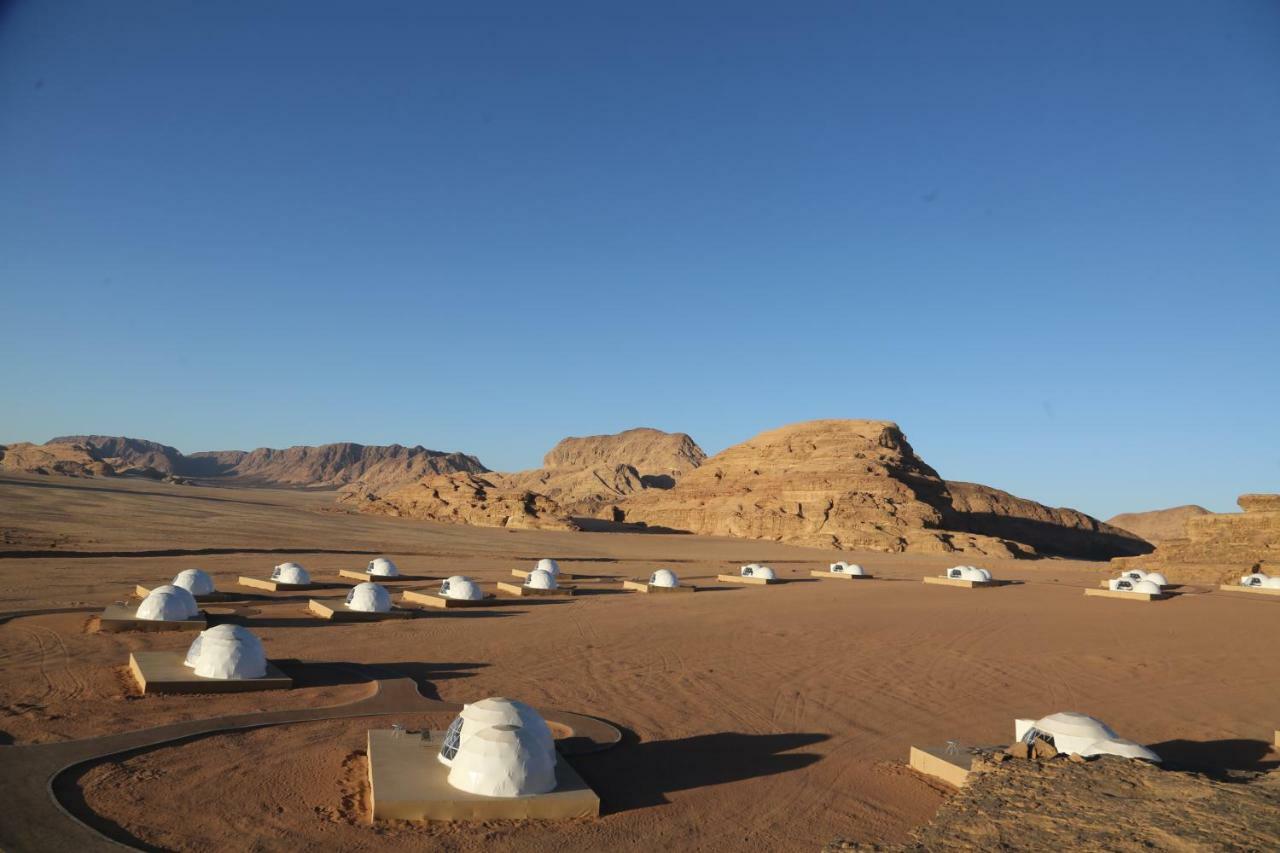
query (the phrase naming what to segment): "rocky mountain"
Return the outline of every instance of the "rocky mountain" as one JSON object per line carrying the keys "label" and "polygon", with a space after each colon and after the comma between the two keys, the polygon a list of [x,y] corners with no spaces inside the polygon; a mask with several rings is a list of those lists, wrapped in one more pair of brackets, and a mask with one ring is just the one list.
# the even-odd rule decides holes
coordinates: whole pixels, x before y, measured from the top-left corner
{"label": "rocky mountain", "polygon": [[1143,512],[1120,514],[1108,520],[1108,524],[1128,531],[1154,544],[1159,544],[1167,540],[1186,538],[1186,521],[1197,516],[1209,514],[1209,510],[1197,505],[1184,505],[1165,509]]}
{"label": "rocky mountain", "polygon": [[1113,563],[1118,569],[1137,568],[1162,571],[1172,583],[1199,581],[1234,583],[1240,576],[1255,571],[1280,575],[1280,494],[1245,494],[1237,499],[1243,513],[1213,513],[1192,515],[1185,521],[1185,537],[1162,541],[1153,553],[1146,557],[1114,559]]}
{"label": "rocky mountain", "polygon": [[[48,473],[74,472],[81,476],[127,475],[174,479],[188,478],[233,483],[237,485],[302,488],[333,488],[359,482],[375,489],[386,489],[413,482],[427,475],[461,472],[482,473],[488,471],[474,456],[399,445],[371,446],[349,443],[291,447],[286,449],[259,448],[253,451],[215,451],[184,454],[173,447],[148,440],[114,436],[86,435],[57,437],[44,445],[11,445],[25,448],[12,457],[14,470],[19,463],[29,468],[41,468]],[[43,457],[30,448],[42,448]]]}
{"label": "rocky mountain", "polygon": [[1096,559],[1150,550],[1144,541],[1073,510],[1054,509],[984,486],[957,483],[955,490],[916,454],[897,425],[888,421],[818,420],[771,430],[711,457],[667,491],[645,491],[603,509],[612,520],[697,533],[773,540],[826,548],[896,552],[959,552],[992,556],[1064,555]]}
{"label": "rocky mountain", "polygon": [[413,519],[480,526],[528,529],[577,530],[577,526],[554,500],[531,491],[505,485],[501,476],[490,477],[466,472],[430,475],[410,484],[398,486],[381,495],[362,485],[349,486],[340,493],[339,502],[363,512]]}
{"label": "rocky mountain", "polygon": [[84,477],[115,476],[116,472],[112,466],[96,457],[91,447],[81,443],[52,443],[40,446],[25,441],[4,446],[0,444],[0,470],[22,473]]}
{"label": "rocky mountain", "polygon": [[1148,541],[1132,532],[1100,521],[1074,509],[1049,507],[988,486],[948,480],[946,484],[951,500],[950,513],[944,513],[944,523],[947,527],[1009,540],[1029,546],[1041,554],[1073,557],[1078,559],[1103,560],[1116,556],[1148,553],[1153,549]]}

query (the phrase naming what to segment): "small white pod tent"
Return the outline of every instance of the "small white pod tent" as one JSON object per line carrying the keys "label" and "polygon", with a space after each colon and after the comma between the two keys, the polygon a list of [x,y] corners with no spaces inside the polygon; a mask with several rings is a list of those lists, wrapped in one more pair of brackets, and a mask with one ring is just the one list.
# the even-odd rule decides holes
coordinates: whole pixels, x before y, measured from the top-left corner
{"label": "small white pod tent", "polygon": [[1153,584],[1159,587],[1167,586],[1168,582],[1165,576],[1161,573],[1157,571],[1153,571],[1145,574],[1142,580],[1151,582]]}
{"label": "small white pod tent", "polygon": [[540,749],[554,753],[554,739],[549,727],[537,711],[525,703],[503,697],[491,697],[472,703],[464,704],[463,709],[448,728],[438,757],[441,763],[451,765],[456,754],[463,741],[483,729],[501,725],[513,726],[528,729]]}
{"label": "small white pod tent", "polygon": [[395,577],[399,576],[399,571],[395,563],[389,559],[382,557],[378,557],[368,563],[366,571],[368,575],[383,577]]}
{"label": "small white pod tent", "polygon": [[556,754],[540,748],[533,734],[526,728],[509,725],[501,725],[483,729],[461,742],[448,774],[448,783],[454,788],[481,796],[513,798],[548,793],[556,788]]}
{"label": "small white pod tent", "polygon": [[149,621],[181,621],[199,617],[199,606],[190,592],[185,589],[171,585],[162,585],[150,591],[137,608],[136,618]]}
{"label": "small white pod tent", "polygon": [[299,564],[294,562],[286,562],[274,567],[271,577],[272,581],[289,584],[311,584],[311,578],[307,570]]}
{"label": "small white pod tent", "polygon": [[540,569],[534,569],[528,576],[524,585],[532,589],[553,590],[558,588],[558,584],[555,576],[544,570]]}
{"label": "small white pod tent", "polygon": [[458,600],[480,600],[484,598],[482,590],[471,578],[464,576],[451,576],[441,582],[439,594],[446,598]]}
{"label": "small white pod tent", "polygon": [[956,566],[947,570],[945,577],[952,579],[963,580],[975,582],[986,582],[991,580],[991,575],[988,570],[971,566]]}
{"label": "small white pod tent", "polygon": [[535,567],[534,571],[544,571],[555,577],[559,576],[561,571],[557,561],[550,558],[540,558]]}
{"label": "small white pod tent", "polygon": [[1139,581],[1133,584],[1133,592],[1155,595],[1162,595],[1162,589],[1159,584],[1149,579],[1150,575],[1148,578]]}
{"label": "small white pod tent", "polygon": [[774,571],[771,567],[753,563],[740,567],[740,577],[751,577],[769,580],[777,578]]}
{"label": "small white pod tent", "polygon": [[267,670],[267,662],[264,649],[259,639],[250,631],[242,626],[224,624],[201,632],[192,643],[186,656],[185,665],[194,669],[196,675],[201,677],[223,679],[248,679],[265,677]]}
{"label": "small white pod tent", "polygon": [[840,561],[830,565],[830,573],[845,574],[856,576],[863,576],[867,573],[861,565]]}
{"label": "small white pod tent", "polygon": [[1263,587],[1268,579],[1268,575],[1256,572],[1241,577],[1240,582],[1240,586],[1253,587]]}
{"label": "small white pod tent", "polygon": [[1035,721],[1015,721],[1015,734],[1018,739],[1029,744],[1038,739],[1045,740],[1061,753],[1077,753],[1085,757],[1104,754],[1143,759],[1159,763],[1161,759],[1158,755],[1140,744],[1121,738],[1103,722],[1083,713],[1067,711],[1055,713]]}
{"label": "small white pod tent", "polygon": [[173,579],[172,584],[187,590],[194,596],[210,595],[216,592],[214,581],[206,572],[197,568],[181,570]]}
{"label": "small white pod tent", "polygon": [[674,588],[679,586],[680,582],[676,573],[669,569],[659,569],[652,573],[648,582],[652,586],[667,588]]}
{"label": "small white pod tent", "polygon": [[365,582],[356,585],[347,594],[345,604],[347,609],[356,611],[385,613],[393,609],[390,596],[386,589],[376,583]]}

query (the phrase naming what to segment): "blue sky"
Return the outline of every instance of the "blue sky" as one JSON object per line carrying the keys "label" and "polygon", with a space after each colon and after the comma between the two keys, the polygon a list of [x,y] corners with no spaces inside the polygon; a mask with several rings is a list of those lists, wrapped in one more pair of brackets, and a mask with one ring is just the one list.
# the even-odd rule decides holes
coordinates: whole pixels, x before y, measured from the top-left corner
{"label": "blue sky", "polygon": [[0,442],[92,431],[155,438],[188,451],[353,440],[467,450],[495,469],[531,468],[558,438],[645,425],[690,432],[710,453],[784,423],[820,417],[893,418],[939,473],[1101,515],[1193,502],[1227,511],[1239,492],[1280,488],[1280,6],[1270,2],[685,4],[151,3],[10,2],[0,21]]}

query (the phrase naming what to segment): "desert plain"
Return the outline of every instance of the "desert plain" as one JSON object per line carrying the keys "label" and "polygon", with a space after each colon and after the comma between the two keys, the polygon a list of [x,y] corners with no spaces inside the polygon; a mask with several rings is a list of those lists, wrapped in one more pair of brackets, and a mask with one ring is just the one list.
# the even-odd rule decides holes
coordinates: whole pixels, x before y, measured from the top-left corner
{"label": "desert plain", "polygon": [[[625,733],[618,747],[571,760],[602,800],[601,817],[563,822],[379,823],[369,822],[363,734],[389,720],[361,718],[279,725],[194,738],[81,766],[57,778],[55,793],[73,815],[115,841],[144,849],[252,849],[561,849],[817,850],[837,837],[868,845],[893,845],[932,819],[954,791],[905,767],[911,744],[1007,744],[1014,718],[1070,709],[1089,713],[1164,756],[1168,766],[1214,773],[1272,768],[1280,757],[1269,745],[1280,718],[1275,649],[1280,643],[1280,598],[1222,594],[1210,583],[1182,585],[1173,599],[1152,606],[1083,596],[1113,571],[1105,562],[984,558],[982,564],[1013,585],[969,591],[920,583],[956,562],[952,555],[854,553],[739,539],[662,533],[508,530],[355,514],[322,493],[12,474],[0,478],[0,514],[7,534],[0,563],[0,743],[8,746],[76,739],[225,714],[334,705],[368,696],[373,670],[408,676],[425,696],[458,703],[496,695],[603,718]],[[323,582],[385,554],[408,575],[472,575],[488,589],[544,555],[557,558],[565,572],[589,575],[573,598],[514,601],[501,607],[429,611],[404,621],[337,625],[311,618],[305,606],[312,593],[245,591],[246,599],[206,606],[213,619],[248,625],[297,679],[295,690],[220,696],[140,696],[125,670],[131,650],[186,648],[191,634],[95,633],[95,614],[140,583],[166,581],[182,568],[202,567],[228,592],[241,575],[266,577],[275,563],[296,559]],[[671,596],[624,594],[619,581],[670,567],[699,594]],[[768,562],[788,583],[764,588],[716,584],[715,576],[749,562]],[[808,573],[838,559],[862,562],[878,579],[850,584],[812,579]],[[419,714],[394,719],[409,728],[443,728],[449,715]],[[390,583],[392,591],[432,584]]]}

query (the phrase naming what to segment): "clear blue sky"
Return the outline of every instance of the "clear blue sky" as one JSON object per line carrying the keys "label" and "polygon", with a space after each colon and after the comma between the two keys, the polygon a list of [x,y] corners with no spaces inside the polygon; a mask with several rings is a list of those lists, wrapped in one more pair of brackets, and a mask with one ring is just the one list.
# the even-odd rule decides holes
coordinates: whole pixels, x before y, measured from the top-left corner
{"label": "clear blue sky", "polygon": [[91,431],[154,438],[188,451],[352,440],[468,450],[496,469],[532,467],[558,438],[645,425],[690,432],[711,453],[786,422],[822,417],[893,418],[943,477],[979,481],[1100,515],[1192,502],[1229,510],[1238,492],[1280,488],[1280,6],[1273,2],[871,3],[605,3],[29,2],[3,6],[0,26],[0,442]]}

